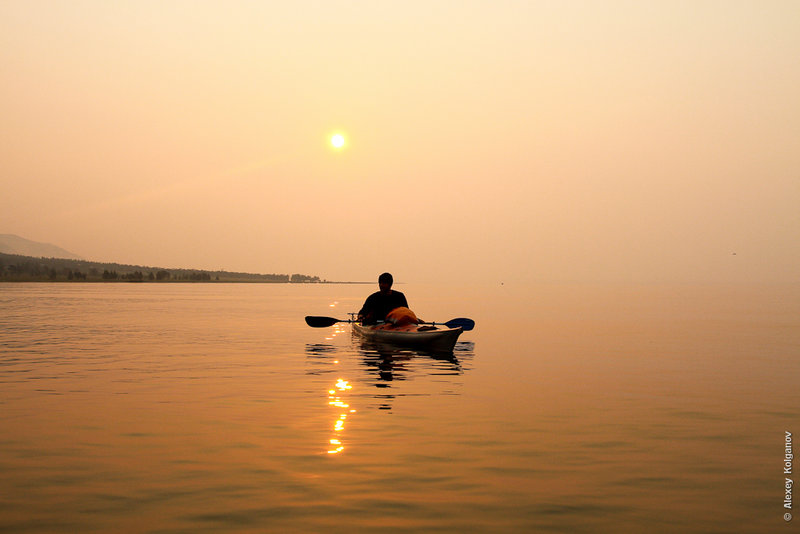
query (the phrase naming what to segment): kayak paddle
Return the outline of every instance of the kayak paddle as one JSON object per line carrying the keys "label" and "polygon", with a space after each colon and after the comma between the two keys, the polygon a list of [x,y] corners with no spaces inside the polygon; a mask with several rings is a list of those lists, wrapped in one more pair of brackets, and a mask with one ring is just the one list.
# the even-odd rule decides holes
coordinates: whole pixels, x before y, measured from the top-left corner
{"label": "kayak paddle", "polygon": [[350,323],[355,321],[347,320],[342,320],[329,317],[315,316],[306,316],[305,320],[308,325],[315,328],[328,327],[340,322]]}
{"label": "kayak paddle", "polygon": [[[305,322],[310,326],[316,328],[328,327],[340,322],[348,323],[357,322],[350,320],[343,320],[330,317],[316,316],[305,316]],[[430,322],[421,323],[424,324],[437,325],[443,325],[449,328],[454,328],[461,327],[465,332],[473,329],[475,325],[474,320],[467,318],[456,318],[444,323]]]}
{"label": "kayak paddle", "polygon": [[454,328],[461,327],[463,331],[468,331],[474,329],[475,321],[471,319],[467,318],[456,318],[451,320],[444,323],[430,322],[422,323],[424,324],[437,325],[437,324],[446,326],[449,328]]}

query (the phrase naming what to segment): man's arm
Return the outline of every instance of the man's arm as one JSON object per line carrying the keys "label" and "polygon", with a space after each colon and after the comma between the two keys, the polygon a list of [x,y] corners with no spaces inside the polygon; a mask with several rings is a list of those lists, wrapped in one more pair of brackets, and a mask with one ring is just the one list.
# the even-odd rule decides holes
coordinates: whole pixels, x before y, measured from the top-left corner
{"label": "man's arm", "polygon": [[369,317],[370,312],[374,309],[373,299],[373,295],[370,295],[365,301],[361,309],[358,313],[358,320],[362,321]]}

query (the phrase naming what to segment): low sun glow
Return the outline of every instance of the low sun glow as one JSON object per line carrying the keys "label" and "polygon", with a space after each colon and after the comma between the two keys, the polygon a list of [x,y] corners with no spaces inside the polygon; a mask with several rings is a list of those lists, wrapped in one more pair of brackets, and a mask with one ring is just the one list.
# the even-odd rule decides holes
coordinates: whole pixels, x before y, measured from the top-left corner
{"label": "low sun glow", "polygon": [[333,147],[337,149],[341,149],[345,144],[345,139],[343,135],[339,133],[335,133],[330,139],[330,142]]}

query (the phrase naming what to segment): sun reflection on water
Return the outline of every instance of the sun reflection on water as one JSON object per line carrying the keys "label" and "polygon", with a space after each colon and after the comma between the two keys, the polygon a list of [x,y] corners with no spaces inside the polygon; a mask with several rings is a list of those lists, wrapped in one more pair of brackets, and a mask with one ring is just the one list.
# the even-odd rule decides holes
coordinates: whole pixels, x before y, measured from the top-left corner
{"label": "sun reflection on water", "polygon": [[[471,368],[474,345],[470,342],[460,342],[451,354],[441,354],[367,342],[353,334],[348,325],[339,323],[326,332],[325,343],[308,344],[306,349],[311,367],[307,372],[316,376],[328,376],[326,388],[332,428],[329,427],[328,443],[324,450],[326,455],[336,455],[343,452],[348,445],[344,435],[347,423],[357,411],[350,406],[354,388],[358,390],[359,398],[370,398],[365,407],[392,412],[395,399],[410,396],[431,396],[436,394],[441,383],[449,384],[440,394],[459,394],[457,387],[463,383],[458,377]],[[431,377],[433,381],[428,387],[420,381],[423,386],[398,388],[413,375],[424,378]],[[351,348],[341,348],[341,334],[353,335]],[[355,362],[341,357],[341,352],[354,357]],[[357,365],[355,371],[351,368],[353,364]],[[355,387],[348,378],[354,379]],[[338,345],[334,340],[340,338]],[[346,368],[340,366],[345,362]],[[355,372],[355,377],[349,375]]]}
{"label": "sun reflection on water", "polygon": [[345,421],[349,414],[356,413],[356,409],[350,409],[350,406],[342,396],[351,390],[353,386],[346,380],[339,378],[335,384],[333,389],[328,390],[329,396],[329,405],[339,409],[337,410],[339,414],[334,424],[333,430],[336,436],[329,440],[330,447],[327,451],[328,454],[337,454],[343,451],[345,448],[340,438],[344,429]]}
{"label": "sun reflection on water", "polygon": [[[345,332],[345,328],[341,325],[339,324],[335,324],[332,330],[330,335],[325,338],[326,341],[333,341],[337,336],[338,335],[344,332]],[[330,304],[331,307],[335,306],[335,304]],[[334,362],[337,363],[339,362]]]}

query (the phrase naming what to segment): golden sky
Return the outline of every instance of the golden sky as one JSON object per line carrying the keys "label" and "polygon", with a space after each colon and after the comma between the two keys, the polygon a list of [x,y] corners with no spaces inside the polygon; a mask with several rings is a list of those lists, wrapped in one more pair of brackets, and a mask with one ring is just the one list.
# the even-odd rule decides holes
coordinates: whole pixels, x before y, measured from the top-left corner
{"label": "golden sky", "polygon": [[[90,259],[161,266],[311,274],[335,280],[371,280],[387,269],[404,281],[795,281],[800,271],[800,4],[796,1],[554,1],[252,2],[190,1],[8,1],[0,4],[0,232],[56,244]],[[337,151],[329,142],[335,132],[345,135],[346,145]]]}

